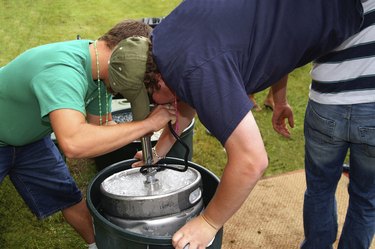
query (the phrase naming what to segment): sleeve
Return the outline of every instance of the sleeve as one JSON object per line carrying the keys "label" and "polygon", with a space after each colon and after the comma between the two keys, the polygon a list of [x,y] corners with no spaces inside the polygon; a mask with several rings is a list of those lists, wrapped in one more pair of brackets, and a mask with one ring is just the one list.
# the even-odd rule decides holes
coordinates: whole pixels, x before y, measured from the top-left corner
{"label": "sleeve", "polygon": [[[31,85],[32,87],[40,107],[41,116],[46,122],[46,118],[50,112],[59,109],[71,109],[79,111],[84,115],[86,115],[85,106],[85,100],[84,100],[87,90],[87,84],[83,76],[77,73],[72,68],[64,67],[64,70],[55,68],[52,70],[47,70],[34,77]],[[62,71],[64,75],[60,75]]]}

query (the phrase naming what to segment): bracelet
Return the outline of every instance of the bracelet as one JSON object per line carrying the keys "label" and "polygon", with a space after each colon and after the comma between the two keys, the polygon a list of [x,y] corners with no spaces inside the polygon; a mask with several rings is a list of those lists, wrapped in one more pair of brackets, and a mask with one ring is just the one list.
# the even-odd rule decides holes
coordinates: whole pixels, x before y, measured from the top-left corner
{"label": "bracelet", "polygon": [[156,151],[155,147],[153,147],[152,150],[153,156],[157,158],[157,160],[160,160],[165,158],[166,157],[159,156],[157,152]]}
{"label": "bracelet", "polygon": [[213,229],[218,230],[221,228],[218,228],[211,223],[213,222],[209,222],[209,221],[202,212],[201,215],[200,215],[206,223],[212,227]]}

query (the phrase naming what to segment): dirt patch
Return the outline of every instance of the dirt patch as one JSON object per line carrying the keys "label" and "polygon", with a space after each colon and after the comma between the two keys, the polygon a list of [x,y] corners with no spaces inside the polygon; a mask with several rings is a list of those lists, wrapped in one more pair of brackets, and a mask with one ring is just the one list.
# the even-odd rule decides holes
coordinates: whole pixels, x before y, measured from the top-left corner
{"label": "dirt patch", "polygon": [[[298,248],[303,238],[303,226],[302,215],[303,197],[306,186],[304,171],[300,170],[290,173],[264,179],[258,182],[252,193],[242,207],[227,223],[224,227],[224,233],[222,245],[222,249],[289,249]],[[344,175],[339,182],[336,195],[338,208],[339,235],[340,235],[345,216],[348,200],[347,185],[349,180]],[[371,249],[375,249],[375,242],[373,242]]]}

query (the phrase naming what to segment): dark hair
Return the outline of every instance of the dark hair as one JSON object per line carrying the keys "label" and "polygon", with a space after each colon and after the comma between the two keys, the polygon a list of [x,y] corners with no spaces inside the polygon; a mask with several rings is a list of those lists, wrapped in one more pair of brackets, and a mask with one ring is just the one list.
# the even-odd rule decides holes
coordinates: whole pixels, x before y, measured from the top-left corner
{"label": "dark hair", "polygon": [[117,24],[106,33],[98,39],[106,42],[108,47],[112,49],[121,41],[129,37],[134,36],[139,36],[150,37],[152,29],[150,26],[141,21],[133,20],[124,20]]}
{"label": "dark hair", "polygon": [[152,48],[152,42],[150,42],[149,45],[148,55],[146,63],[146,69],[144,79],[144,83],[147,90],[150,94],[155,90],[158,90],[160,87],[156,78],[156,75],[160,73],[156,64],[153,57]]}

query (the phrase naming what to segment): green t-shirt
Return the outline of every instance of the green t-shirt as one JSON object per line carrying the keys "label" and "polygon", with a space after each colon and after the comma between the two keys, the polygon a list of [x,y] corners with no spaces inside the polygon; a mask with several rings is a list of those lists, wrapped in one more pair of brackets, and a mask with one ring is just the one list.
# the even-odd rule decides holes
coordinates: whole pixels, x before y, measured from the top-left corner
{"label": "green t-shirt", "polygon": [[[95,115],[99,115],[98,90],[97,81],[93,81],[89,48],[90,40],[75,40],[44,45],[27,50],[12,61],[0,69],[0,146],[12,145],[21,146],[38,140],[52,133],[52,129],[48,114],[52,111],[59,109],[71,109],[79,111],[86,116],[86,112]],[[102,114],[107,113],[106,108],[105,89],[104,84],[101,83]],[[107,101],[110,111],[111,96],[109,95]]]}

